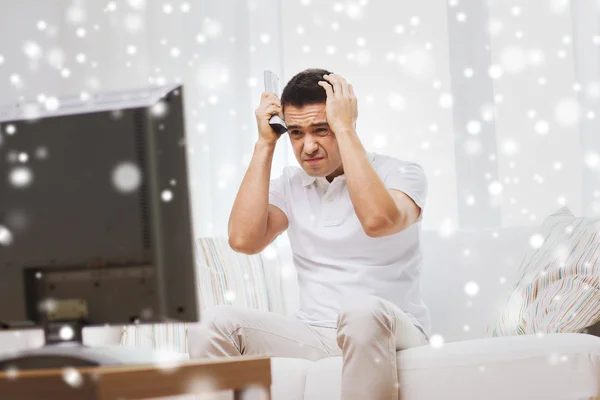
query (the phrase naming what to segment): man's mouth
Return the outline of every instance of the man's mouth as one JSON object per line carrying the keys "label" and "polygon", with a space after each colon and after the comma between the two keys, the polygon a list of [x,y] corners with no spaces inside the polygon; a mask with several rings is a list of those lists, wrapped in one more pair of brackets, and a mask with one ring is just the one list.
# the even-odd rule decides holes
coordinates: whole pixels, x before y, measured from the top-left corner
{"label": "man's mouth", "polygon": [[323,159],[323,157],[316,157],[318,158],[314,158],[305,160],[307,162],[311,163],[315,163]]}

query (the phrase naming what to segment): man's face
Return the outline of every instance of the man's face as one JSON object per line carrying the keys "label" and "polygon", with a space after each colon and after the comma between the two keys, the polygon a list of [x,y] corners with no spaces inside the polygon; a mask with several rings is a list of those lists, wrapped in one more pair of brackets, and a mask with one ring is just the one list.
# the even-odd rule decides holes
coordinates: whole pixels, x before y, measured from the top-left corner
{"label": "man's face", "polygon": [[288,133],[297,160],[308,175],[316,177],[327,177],[331,181],[334,177],[343,173],[342,161],[337,141],[334,134],[327,123],[325,102],[298,107],[287,104],[284,108],[284,119],[288,129]]}

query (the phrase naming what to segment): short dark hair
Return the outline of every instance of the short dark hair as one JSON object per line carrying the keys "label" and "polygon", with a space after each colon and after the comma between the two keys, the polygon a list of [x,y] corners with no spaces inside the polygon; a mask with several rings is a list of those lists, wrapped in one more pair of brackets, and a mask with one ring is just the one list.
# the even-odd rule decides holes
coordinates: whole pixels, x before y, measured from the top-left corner
{"label": "short dark hair", "polygon": [[293,77],[287,84],[283,90],[281,97],[281,101],[282,107],[289,105],[300,107],[307,105],[322,103],[326,102],[327,95],[323,87],[317,84],[319,81],[324,80],[322,75],[331,74],[333,73],[324,69],[312,68],[300,72]]}

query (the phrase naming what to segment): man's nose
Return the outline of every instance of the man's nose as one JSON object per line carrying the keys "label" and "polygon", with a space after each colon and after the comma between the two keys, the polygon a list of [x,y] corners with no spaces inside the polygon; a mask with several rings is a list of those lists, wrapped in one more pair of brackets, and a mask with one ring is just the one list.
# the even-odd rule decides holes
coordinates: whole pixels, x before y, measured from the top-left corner
{"label": "man's nose", "polygon": [[312,154],[318,150],[318,144],[312,137],[312,135],[306,135],[304,145],[304,152],[309,155]]}

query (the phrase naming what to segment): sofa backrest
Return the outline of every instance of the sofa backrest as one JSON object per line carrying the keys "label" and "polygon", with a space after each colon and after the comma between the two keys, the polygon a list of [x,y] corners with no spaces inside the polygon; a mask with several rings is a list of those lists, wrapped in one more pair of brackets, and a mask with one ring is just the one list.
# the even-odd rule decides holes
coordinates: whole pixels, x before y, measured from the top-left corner
{"label": "sofa backrest", "polygon": [[438,333],[447,341],[463,340],[484,337],[488,325],[496,321],[505,305],[509,294],[515,286],[518,280],[517,271],[530,245],[530,237],[537,231],[538,227],[516,227],[479,230],[466,230],[456,231],[451,237],[441,237],[436,231],[424,231],[422,235],[424,258],[424,266],[422,280],[424,300],[430,310],[432,325],[432,333]]}
{"label": "sofa backrest", "polygon": [[[446,342],[484,337],[488,324],[496,320],[505,304],[509,293],[514,288],[517,279],[516,273],[529,245],[530,238],[536,231],[537,227],[518,227],[474,230],[460,230],[447,237],[442,237],[438,231],[428,230],[422,232],[423,260],[422,284],[424,301],[430,311],[432,323],[432,333],[442,335]],[[298,289],[292,264],[292,257],[289,247],[282,246],[277,249],[284,271],[282,284],[287,314],[291,314],[298,306]],[[480,290],[473,298],[465,293],[465,284],[473,281]]]}
{"label": "sofa backrest", "polygon": [[[529,245],[529,240],[536,228],[524,227],[466,231],[457,231],[449,237],[443,237],[436,231],[423,231],[422,240],[424,259],[422,282],[424,300],[430,311],[432,322],[432,333],[442,335],[446,341],[464,340],[484,336],[488,324],[496,320],[505,304],[508,295],[516,283],[516,273]],[[290,249],[285,243],[285,235],[259,255],[249,256],[237,253],[230,249],[225,238],[201,238],[196,241],[196,255],[200,308],[205,309],[217,305],[232,305],[291,315],[298,307],[298,287]],[[185,352],[185,324],[157,324],[125,327],[121,343],[133,346]],[[478,292],[471,296],[464,291],[468,282],[475,282]]]}
{"label": "sofa backrest", "polygon": [[[234,252],[230,247],[226,238],[214,238],[204,237],[196,240],[195,253],[199,306],[202,311],[219,305],[227,305],[283,314],[285,312],[281,281],[281,263],[273,246],[269,246],[263,253],[250,256]],[[164,323],[162,324],[148,324],[124,326],[121,337],[121,344],[128,346],[183,353],[187,352],[186,323]]]}

